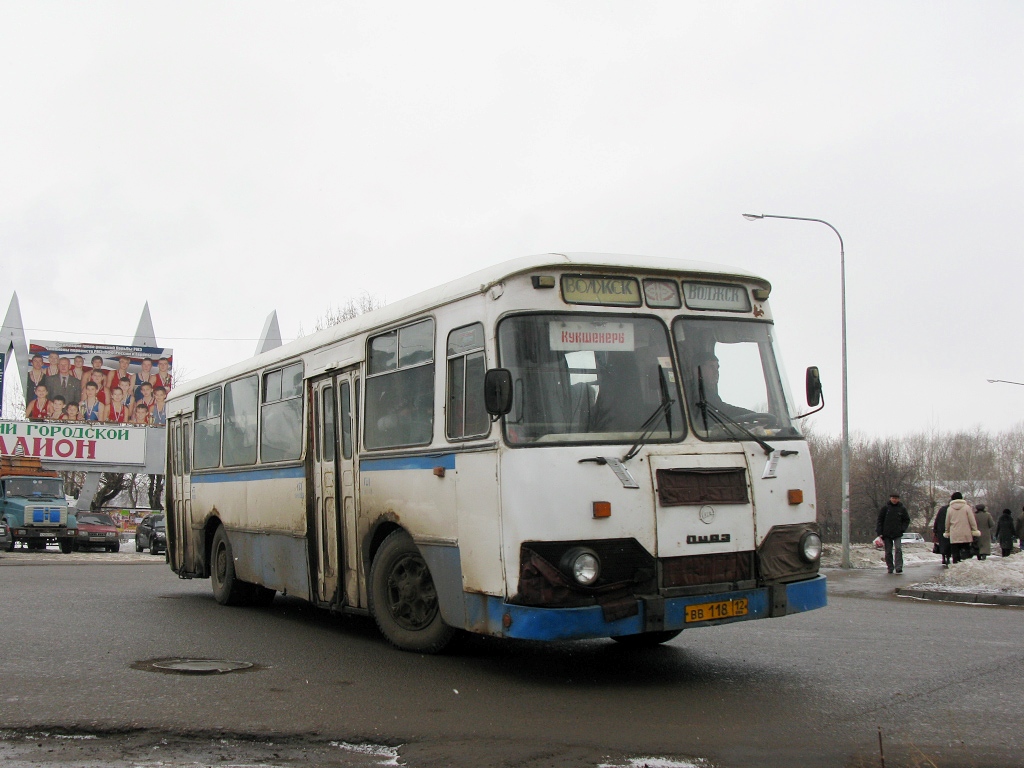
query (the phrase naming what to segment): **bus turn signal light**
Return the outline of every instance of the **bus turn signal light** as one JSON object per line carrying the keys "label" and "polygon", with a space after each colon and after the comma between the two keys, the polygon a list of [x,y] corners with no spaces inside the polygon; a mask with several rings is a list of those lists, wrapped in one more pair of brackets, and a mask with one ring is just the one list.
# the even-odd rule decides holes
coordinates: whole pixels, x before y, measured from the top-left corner
{"label": "bus turn signal light", "polygon": [[802,489],[788,489],[788,501],[790,505],[797,505],[803,503],[804,498]]}
{"label": "bus turn signal light", "polygon": [[606,518],[611,516],[611,506],[610,502],[602,501],[595,501],[593,504],[593,518]]}

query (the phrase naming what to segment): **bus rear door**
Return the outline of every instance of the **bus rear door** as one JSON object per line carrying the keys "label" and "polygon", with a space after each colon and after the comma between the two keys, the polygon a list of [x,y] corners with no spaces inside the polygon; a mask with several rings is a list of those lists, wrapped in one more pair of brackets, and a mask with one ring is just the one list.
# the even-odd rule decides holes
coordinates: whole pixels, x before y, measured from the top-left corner
{"label": "bus rear door", "polygon": [[[314,383],[313,390],[315,400],[316,430],[313,457],[314,517],[317,570],[317,597],[320,601],[340,605],[358,600],[356,549],[346,544],[355,529],[356,491],[354,448],[354,426],[355,376],[343,373]],[[344,589],[339,589],[339,579],[344,574]]]}

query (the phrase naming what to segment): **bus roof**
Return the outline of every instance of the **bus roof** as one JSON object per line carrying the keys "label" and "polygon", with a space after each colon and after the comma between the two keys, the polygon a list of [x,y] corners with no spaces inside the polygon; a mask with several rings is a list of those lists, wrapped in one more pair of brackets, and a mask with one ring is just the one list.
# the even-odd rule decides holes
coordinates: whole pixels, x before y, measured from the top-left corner
{"label": "bus roof", "polygon": [[484,292],[494,285],[519,274],[549,268],[619,268],[635,273],[645,272],[739,279],[770,286],[767,280],[744,270],[716,263],[630,255],[576,252],[572,253],[551,253],[527,256],[502,262],[311,334],[297,339],[267,352],[205,375],[173,389],[168,400],[169,412],[178,413],[188,407],[169,407],[179,398],[268,365],[293,358],[322,346],[326,346],[352,336],[392,325],[403,318],[426,312],[463,298]]}

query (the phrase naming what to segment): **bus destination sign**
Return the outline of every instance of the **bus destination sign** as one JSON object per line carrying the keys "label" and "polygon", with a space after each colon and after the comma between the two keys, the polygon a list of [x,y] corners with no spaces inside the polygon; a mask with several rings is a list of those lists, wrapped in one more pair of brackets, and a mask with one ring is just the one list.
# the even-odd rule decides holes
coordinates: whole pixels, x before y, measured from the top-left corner
{"label": "bus destination sign", "polygon": [[745,287],[731,284],[723,284],[696,282],[683,282],[683,289],[686,306],[691,309],[706,310],[715,310],[737,312],[746,312],[750,311],[749,295]]}
{"label": "bus destination sign", "polygon": [[566,351],[634,351],[633,323],[579,322],[558,321],[549,323],[549,342],[551,350]]}
{"label": "bus destination sign", "polygon": [[637,307],[643,305],[638,281],[632,277],[571,274],[561,276],[561,286],[564,299],[567,303],[576,304]]}

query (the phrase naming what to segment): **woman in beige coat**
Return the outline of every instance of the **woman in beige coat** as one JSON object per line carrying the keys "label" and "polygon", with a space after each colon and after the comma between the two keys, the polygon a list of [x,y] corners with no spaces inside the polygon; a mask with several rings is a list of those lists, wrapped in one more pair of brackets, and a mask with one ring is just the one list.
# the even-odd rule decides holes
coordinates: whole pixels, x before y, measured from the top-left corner
{"label": "woman in beige coat", "polygon": [[984,504],[977,504],[975,511],[975,516],[977,528],[979,532],[979,537],[977,547],[977,555],[979,560],[984,560],[992,553],[992,531],[995,526],[995,521],[990,513],[987,512]]}
{"label": "woman in beige coat", "polygon": [[953,564],[965,559],[969,559],[974,537],[979,536],[979,532],[973,508],[964,500],[960,492],[954,492],[947,510],[944,536],[951,542]]}

